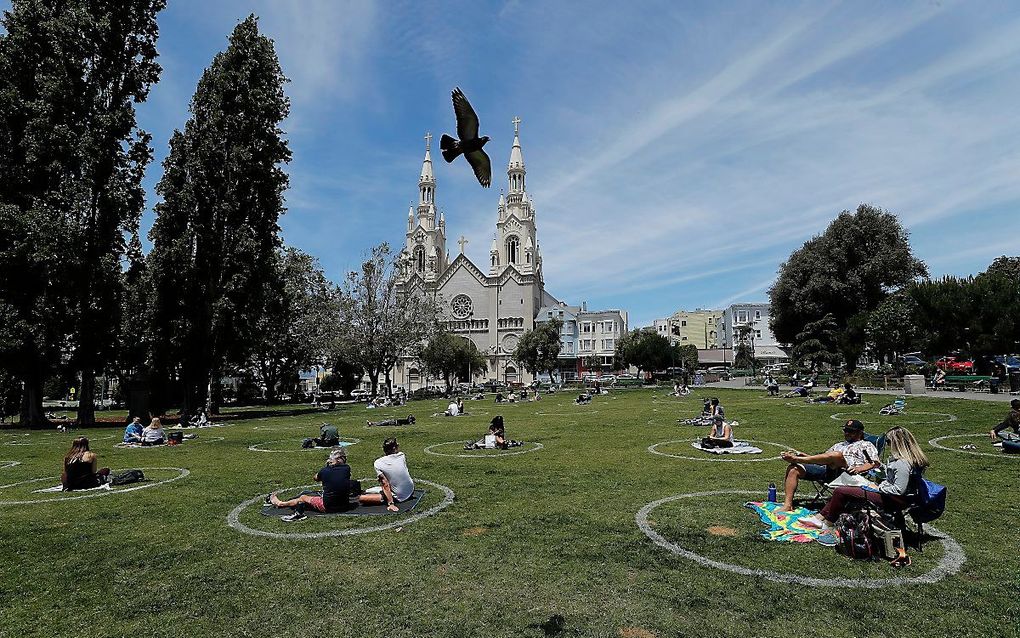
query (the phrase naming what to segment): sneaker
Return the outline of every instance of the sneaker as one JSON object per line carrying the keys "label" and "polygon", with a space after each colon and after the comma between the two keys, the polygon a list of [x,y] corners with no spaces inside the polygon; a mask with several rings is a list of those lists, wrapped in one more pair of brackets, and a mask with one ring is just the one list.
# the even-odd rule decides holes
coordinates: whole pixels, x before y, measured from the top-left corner
{"label": "sneaker", "polygon": [[818,515],[814,515],[802,518],[798,521],[805,526],[819,529],[824,531],[828,529],[829,527],[828,523]]}
{"label": "sneaker", "polygon": [[295,513],[281,517],[284,522],[294,522],[303,520],[307,518],[307,515],[299,512],[295,512]]}
{"label": "sneaker", "polygon": [[267,505],[272,505],[271,494],[267,494],[264,499],[264,504]]}

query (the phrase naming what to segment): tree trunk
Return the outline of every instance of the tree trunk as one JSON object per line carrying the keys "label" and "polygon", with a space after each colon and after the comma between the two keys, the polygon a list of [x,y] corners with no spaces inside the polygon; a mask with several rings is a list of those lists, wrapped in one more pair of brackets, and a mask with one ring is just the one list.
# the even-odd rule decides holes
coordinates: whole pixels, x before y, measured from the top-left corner
{"label": "tree trunk", "polygon": [[20,416],[20,426],[35,429],[42,429],[48,426],[49,422],[43,411],[42,404],[42,382],[38,377],[33,377],[25,380]]}
{"label": "tree trunk", "polygon": [[90,369],[83,369],[81,372],[81,379],[78,398],[77,422],[79,426],[90,426],[95,424],[95,386],[96,380],[94,371]]}
{"label": "tree trunk", "polygon": [[385,374],[386,396],[388,397],[392,396],[392,389],[391,370],[387,370]]}
{"label": "tree trunk", "polygon": [[378,389],[378,371],[373,370],[369,373],[371,384],[371,396],[376,398]]}
{"label": "tree trunk", "polygon": [[210,374],[209,388],[206,405],[207,413],[210,415],[219,414],[223,399],[223,390],[221,380],[221,375],[219,370],[213,370]]}

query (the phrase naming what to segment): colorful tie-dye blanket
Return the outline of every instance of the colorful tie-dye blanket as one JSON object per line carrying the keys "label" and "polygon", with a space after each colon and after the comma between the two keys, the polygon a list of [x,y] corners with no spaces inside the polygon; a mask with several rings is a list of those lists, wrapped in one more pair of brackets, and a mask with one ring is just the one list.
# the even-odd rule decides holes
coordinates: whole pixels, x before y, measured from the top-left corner
{"label": "colorful tie-dye blanket", "polygon": [[777,511],[783,504],[770,502],[749,502],[744,505],[755,512],[768,529],[761,532],[761,536],[767,540],[790,542],[807,543],[813,541],[825,546],[834,546],[838,540],[832,531],[824,531],[818,528],[805,525],[800,520],[816,513],[806,508],[799,507],[789,512]]}

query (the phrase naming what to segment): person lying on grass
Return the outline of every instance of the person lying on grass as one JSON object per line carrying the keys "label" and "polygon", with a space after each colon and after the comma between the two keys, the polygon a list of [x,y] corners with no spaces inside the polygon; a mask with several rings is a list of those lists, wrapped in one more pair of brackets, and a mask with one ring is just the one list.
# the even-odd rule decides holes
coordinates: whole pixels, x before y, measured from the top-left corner
{"label": "person lying on grass", "polygon": [[322,483],[322,491],[318,494],[304,493],[293,499],[281,500],[273,493],[266,497],[265,502],[279,508],[294,508],[294,514],[281,518],[288,523],[306,518],[305,512],[307,508],[324,513],[342,512],[351,508],[350,497],[361,493],[359,482],[351,479],[351,469],[347,462],[347,451],[343,448],[337,448],[330,453],[325,466],[315,474],[314,481]]}
{"label": "person lying on grass", "polygon": [[851,504],[865,501],[877,506],[888,512],[900,511],[907,507],[917,492],[919,481],[930,463],[911,432],[905,428],[897,426],[886,432],[887,448],[889,452],[889,459],[885,466],[885,479],[878,484],[872,483],[868,487],[846,486],[836,487],[829,501],[818,514],[801,519],[804,524],[828,530]]}
{"label": "person lying on grass", "polygon": [[804,385],[795,387],[791,391],[784,395],[784,398],[792,398],[799,397],[806,398],[810,396],[810,392],[813,386],[813,382],[809,381]]}
{"label": "person lying on grass", "polygon": [[[1020,441],[1020,399],[1012,399],[1010,402],[1010,411],[1002,422],[989,431],[989,435],[992,440],[1003,440]],[[1005,431],[1010,428],[1014,431],[1012,433]]]}
{"label": "person lying on grass", "polygon": [[380,485],[369,489],[359,497],[360,503],[367,505],[384,504],[390,512],[400,511],[396,504],[410,499],[414,492],[414,482],[409,473],[404,453],[400,451],[396,438],[389,437],[383,443],[384,456],[377,459],[374,463]]}
{"label": "person lying on grass", "polygon": [[579,395],[575,400],[575,404],[582,405],[586,405],[592,403],[592,394],[584,393]]}
{"label": "person lying on grass", "polygon": [[783,452],[780,457],[789,463],[785,478],[785,494],[784,503],[780,511],[791,511],[793,507],[793,499],[800,480],[805,479],[829,482],[844,472],[855,475],[863,474],[880,466],[878,450],[873,443],[865,439],[864,425],[861,421],[854,419],[846,422],[843,427],[844,440],[833,445],[825,453],[809,455],[793,450]]}
{"label": "person lying on grass", "polygon": [[89,441],[86,437],[82,436],[73,440],[71,448],[64,458],[61,476],[61,483],[63,491],[70,491],[96,488],[106,484],[110,473],[110,468],[98,469],[98,456],[90,450]]}
{"label": "person lying on grass", "polygon": [[135,416],[132,420],[131,423],[126,426],[123,438],[123,443],[134,444],[140,444],[143,439],[143,435],[144,427],[141,423],[140,417]]}
{"label": "person lying on grass", "polygon": [[813,403],[833,403],[839,401],[842,396],[844,395],[845,391],[844,387],[837,385],[829,391],[826,395],[813,399]]}
{"label": "person lying on grass", "polygon": [[153,417],[149,425],[143,429],[141,445],[146,446],[152,446],[163,445],[167,439],[159,417]]}
{"label": "person lying on grass", "polygon": [[389,419],[374,422],[370,420],[366,422],[369,427],[376,426],[376,427],[389,426],[403,426],[415,424],[416,420],[413,415],[409,415],[405,418]]}
{"label": "person lying on grass", "polygon": [[505,450],[514,447],[522,446],[525,442],[506,439],[504,421],[502,415],[497,415],[491,421],[487,435],[475,442],[466,444],[464,450],[489,449],[495,448]]}
{"label": "person lying on grass", "polygon": [[731,426],[725,422],[722,415],[713,417],[713,423],[709,435],[702,439],[701,443],[703,448],[726,448],[733,447],[733,434]]}

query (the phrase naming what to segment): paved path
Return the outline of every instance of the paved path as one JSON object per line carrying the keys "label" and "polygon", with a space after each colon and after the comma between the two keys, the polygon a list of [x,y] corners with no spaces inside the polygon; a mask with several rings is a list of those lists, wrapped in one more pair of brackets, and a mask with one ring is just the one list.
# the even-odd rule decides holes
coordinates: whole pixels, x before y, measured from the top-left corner
{"label": "paved path", "polygon": [[[1007,403],[1013,398],[1018,398],[1006,392],[994,394],[988,392],[956,391],[929,391],[924,394],[908,396],[942,399],[965,399],[982,401]],[[709,388],[745,389],[764,392],[763,387],[759,385],[746,385],[743,377],[709,384],[701,387]],[[874,389],[860,389],[860,393],[865,395],[872,394],[899,396],[905,394],[899,389],[888,390]],[[789,386],[784,385],[781,390],[782,394],[789,391]],[[693,390],[698,389],[691,385]]]}

